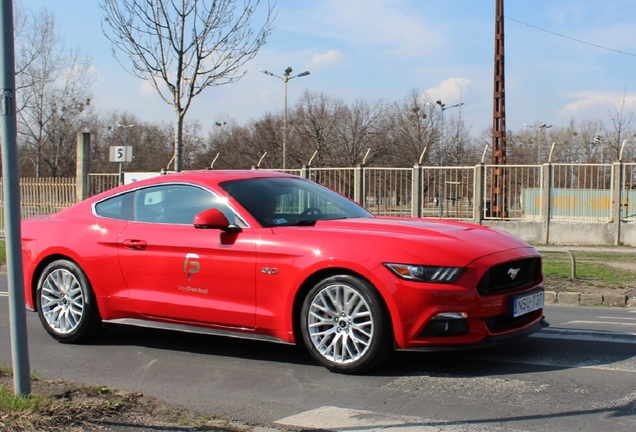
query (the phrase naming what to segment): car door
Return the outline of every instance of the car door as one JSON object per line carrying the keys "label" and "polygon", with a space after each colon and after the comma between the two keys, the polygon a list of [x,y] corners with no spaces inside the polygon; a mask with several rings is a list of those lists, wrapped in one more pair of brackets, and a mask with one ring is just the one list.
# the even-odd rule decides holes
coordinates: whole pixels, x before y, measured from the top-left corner
{"label": "car door", "polygon": [[185,322],[249,328],[254,327],[255,299],[255,244],[251,230],[247,228],[238,233],[226,233],[217,229],[195,228],[192,222],[197,213],[207,208],[216,207],[233,219],[233,212],[209,191],[190,185],[179,184],[157,186],[136,191],[134,220],[122,231],[119,247],[119,263],[128,286],[132,303],[140,313],[148,317]]}

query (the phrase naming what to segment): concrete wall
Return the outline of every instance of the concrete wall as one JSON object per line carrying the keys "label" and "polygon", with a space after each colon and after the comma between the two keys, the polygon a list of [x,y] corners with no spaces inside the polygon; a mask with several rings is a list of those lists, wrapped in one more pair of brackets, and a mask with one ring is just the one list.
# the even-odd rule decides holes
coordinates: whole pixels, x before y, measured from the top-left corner
{"label": "concrete wall", "polygon": [[502,221],[484,220],[482,224],[508,233],[520,238],[530,243],[537,244],[544,244],[543,226],[543,222]]}
{"label": "concrete wall", "polygon": [[636,246],[636,224],[632,223],[621,223],[620,242],[621,245],[630,246]]}
{"label": "concrete wall", "polygon": [[[547,228],[543,222],[497,221],[483,221],[482,224],[511,234],[533,244],[568,245],[597,245],[612,246],[616,244],[613,233],[614,229],[612,224],[606,223],[583,223],[551,222]],[[622,236],[620,244],[628,246],[636,246],[636,224],[622,224]]]}

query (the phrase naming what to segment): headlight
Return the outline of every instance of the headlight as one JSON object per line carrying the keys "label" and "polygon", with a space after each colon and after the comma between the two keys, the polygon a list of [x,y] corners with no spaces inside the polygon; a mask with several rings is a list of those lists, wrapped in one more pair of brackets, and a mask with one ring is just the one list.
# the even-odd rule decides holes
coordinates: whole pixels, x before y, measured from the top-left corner
{"label": "headlight", "polygon": [[389,263],[383,264],[401,278],[409,280],[436,283],[451,283],[457,280],[462,273],[464,269],[460,267],[447,267],[429,266],[402,264]]}

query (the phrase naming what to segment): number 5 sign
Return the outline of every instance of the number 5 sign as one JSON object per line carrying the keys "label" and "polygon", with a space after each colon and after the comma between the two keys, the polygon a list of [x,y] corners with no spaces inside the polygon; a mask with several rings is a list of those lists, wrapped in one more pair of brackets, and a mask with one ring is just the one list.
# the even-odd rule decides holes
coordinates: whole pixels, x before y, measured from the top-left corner
{"label": "number 5 sign", "polygon": [[109,162],[118,162],[122,163],[125,162],[127,163],[132,162],[133,152],[133,146],[109,146]]}

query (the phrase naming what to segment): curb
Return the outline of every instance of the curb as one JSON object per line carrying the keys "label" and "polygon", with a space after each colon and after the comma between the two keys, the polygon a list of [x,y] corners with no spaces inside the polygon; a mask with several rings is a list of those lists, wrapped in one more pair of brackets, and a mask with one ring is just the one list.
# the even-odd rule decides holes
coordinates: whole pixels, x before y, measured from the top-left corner
{"label": "curb", "polygon": [[614,294],[598,294],[586,293],[564,292],[545,291],[545,304],[555,304],[571,306],[597,306],[620,307],[627,307],[636,308],[636,299],[630,299],[630,297],[626,295]]}

